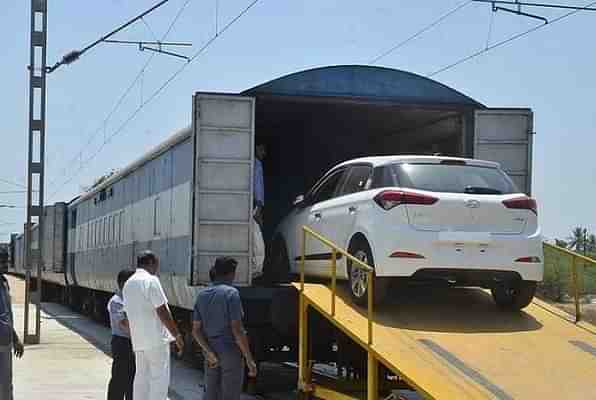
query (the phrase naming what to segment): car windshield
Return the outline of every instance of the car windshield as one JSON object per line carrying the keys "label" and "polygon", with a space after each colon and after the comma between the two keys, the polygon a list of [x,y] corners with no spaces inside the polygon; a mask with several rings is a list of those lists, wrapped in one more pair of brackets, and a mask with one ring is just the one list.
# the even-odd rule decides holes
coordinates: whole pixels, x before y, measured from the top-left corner
{"label": "car windshield", "polygon": [[435,192],[476,194],[481,195],[491,195],[519,193],[514,183],[504,172],[496,168],[470,165],[406,163],[407,164],[397,164],[389,166],[390,178],[394,180],[393,184],[402,187]]}

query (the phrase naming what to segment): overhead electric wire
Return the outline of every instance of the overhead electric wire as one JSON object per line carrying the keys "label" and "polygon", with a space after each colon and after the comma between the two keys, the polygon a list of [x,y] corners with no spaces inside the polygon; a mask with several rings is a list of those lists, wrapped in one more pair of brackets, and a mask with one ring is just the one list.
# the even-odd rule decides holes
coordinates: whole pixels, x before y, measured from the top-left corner
{"label": "overhead electric wire", "polygon": [[[427,77],[431,77],[460,65],[494,49],[500,47],[540,29],[549,26],[581,11],[584,11],[581,9],[576,9],[551,20],[547,25],[542,23],[527,30],[512,36],[471,54],[428,74]],[[584,5],[584,8],[590,7],[596,5],[596,1]]]}
{"label": "overhead electric wire", "polygon": [[104,142],[100,149],[87,159],[75,173],[75,174],[66,180],[49,198],[53,198],[58,193],[80,173],[101,151],[105,145],[109,144],[113,138],[120,134],[126,127],[138,114],[146,105],[152,101],[193,62],[216,40],[241,18],[261,0],[254,0],[229,22],[217,33],[210,38],[198,51],[194,53],[187,63],[184,64],[177,70],[156,90],[116,129]]}
{"label": "overhead electric wire", "polygon": [[590,5],[582,6],[566,5],[547,3],[541,3],[525,2],[517,0],[513,1],[495,0],[473,0],[474,2],[490,4],[494,6],[497,4],[502,5],[512,5],[520,7],[522,6],[543,8],[564,9],[570,9],[580,11],[596,11],[596,9],[591,7]]}
{"label": "overhead electric wire", "polygon": [[141,18],[141,20],[146,27],[147,29],[153,37],[155,41],[159,41],[159,39],[152,28],[151,27],[146,21],[144,18]]}
{"label": "overhead electric wire", "polygon": [[16,187],[20,187],[22,188],[27,189],[27,186],[23,184],[15,182],[0,178],[0,182],[11,185]]}
{"label": "overhead electric wire", "polygon": [[446,19],[460,10],[473,2],[473,0],[467,0],[449,11],[438,18],[423,28],[404,40],[400,42],[384,52],[372,59],[368,64],[375,64],[383,58],[387,56],[395,51],[400,48],[404,46],[424,33],[429,30],[436,26]]}
{"label": "overhead electric wire", "polygon": [[[120,97],[101,124],[88,138],[87,142],[82,147],[80,151],[76,153],[77,155],[67,163],[63,170],[67,170],[69,166],[82,157],[84,151],[95,139],[98,134],[106,129],[106,125],[122,104],[129,94],[139,81],[157,53],[152,53],[147,59],[145,63],[127,88]],[[191,0],[186,0],[180,8],[172,21],[163,35],[161,41],[165,41]],[[53,187],[58,180],[60,175],[59,175],[51,181],[48,186]],[[104,136],[104,142],[100,147],[102,150],[105,145],[106,138]]]}

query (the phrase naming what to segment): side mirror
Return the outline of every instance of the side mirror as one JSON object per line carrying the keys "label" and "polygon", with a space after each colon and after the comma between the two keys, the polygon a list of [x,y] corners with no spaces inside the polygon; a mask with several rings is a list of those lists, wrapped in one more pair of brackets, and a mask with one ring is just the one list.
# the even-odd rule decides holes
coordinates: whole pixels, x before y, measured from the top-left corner
{"label": "side mirror", "polygon": [[298,195],[295,199],[293,203],[294,206],[298,206],[304,203],[305,199],[304,195]]}

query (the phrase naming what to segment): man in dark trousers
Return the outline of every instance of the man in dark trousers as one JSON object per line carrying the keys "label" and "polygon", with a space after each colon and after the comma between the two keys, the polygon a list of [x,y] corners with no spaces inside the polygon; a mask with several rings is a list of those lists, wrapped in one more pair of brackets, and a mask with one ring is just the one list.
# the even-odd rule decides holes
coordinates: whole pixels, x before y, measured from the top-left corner
{"label": "man in dark trousers", "polygon": [[7,263],[0,263],[0,399],[5,400],[13,400],[12,370],[12,352],[18,358],[22,357],[24,352],[24,347],[17,334],[14,329],[12,308],[9,285],[4,273],[6,272]]}
{"label": "man in dark trousers", "polygon": [[112,333],[111,347],[113,360],[111,374],[112,374],[108,388],[108,400],[133,400],[133,384],[135,373],[135,358],[130,337],[130,332],[126,315],[124,311],[124,304],[122,296],[122,289],[127,280],[134,274],[134,270],[128,269],[121,270],[117,277],[118,291],[109,301],[107,306],[110,318],[110,322]]}
{"label": "man in dark trousers", "polygon": [[213,285],[202,290],[198,295],[193,314],[193,336],[201,347],[205,355],[205,400],[240,400],[244,375],[244,366],[246,363],[249,377],[256,377],[257,367],[249,347],[248,339],[242,323],[243,310],[238,290],[232,286],[235,276],[237,261],[229,257],[220,257],[216,261],[212,271]]}

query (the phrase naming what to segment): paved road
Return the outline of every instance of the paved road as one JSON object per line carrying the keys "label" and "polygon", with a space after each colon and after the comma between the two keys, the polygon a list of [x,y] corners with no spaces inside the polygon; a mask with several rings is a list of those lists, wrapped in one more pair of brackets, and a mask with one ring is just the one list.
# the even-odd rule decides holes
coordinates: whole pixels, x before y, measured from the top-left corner
{"label": "paved road", "polygon": [[[42,309],[41,344],[26,346],[24,357],[14,363],[15,400],[105,400],[111,362],[109,354],[109,344],[111,336],[109,329],[86,318],[58,304],[44,303]],[[202,398],[202,373],[181,362],[172,361],[172,382],[169,396],[170,400],[198,400]],[[22,335],[24,316],[24,283],[20,278],[9,277],[14,304],[15,322],[18,334]],[[244,396],[244,400],[254,400],[253,396]],[[30,326],[34,326],[32,317]],[[32,307],[32,315],[36,308]]]}

